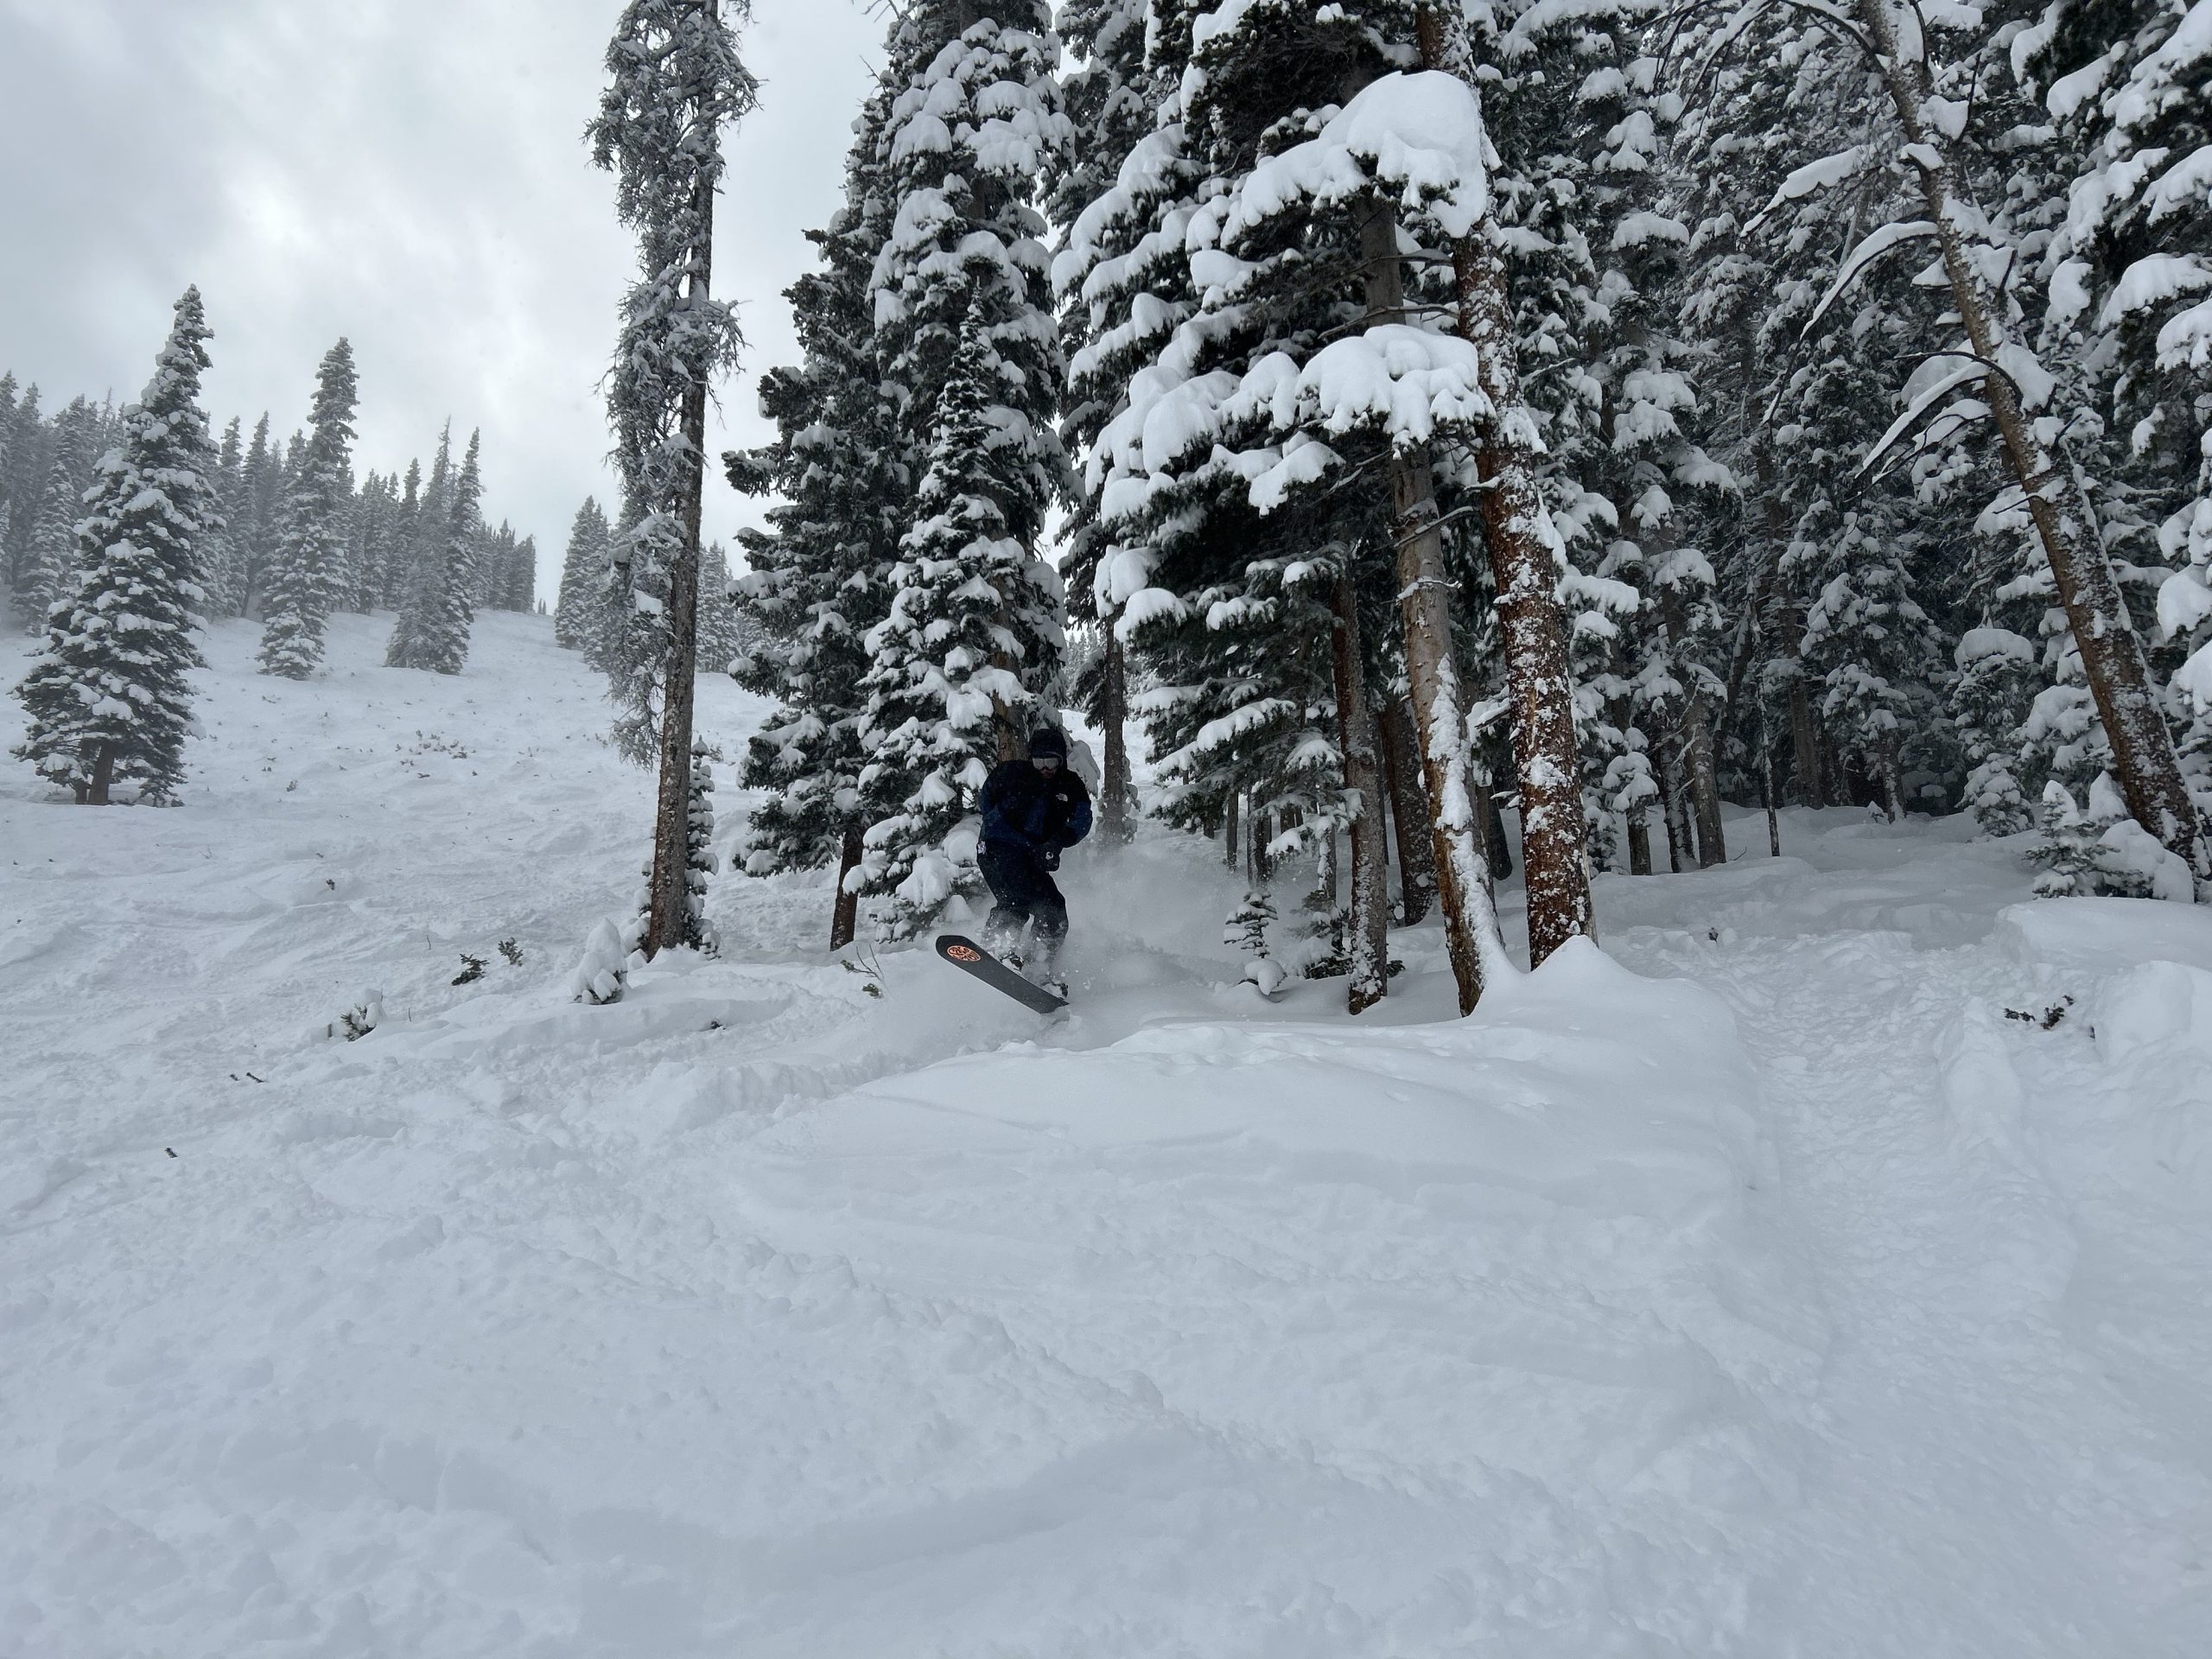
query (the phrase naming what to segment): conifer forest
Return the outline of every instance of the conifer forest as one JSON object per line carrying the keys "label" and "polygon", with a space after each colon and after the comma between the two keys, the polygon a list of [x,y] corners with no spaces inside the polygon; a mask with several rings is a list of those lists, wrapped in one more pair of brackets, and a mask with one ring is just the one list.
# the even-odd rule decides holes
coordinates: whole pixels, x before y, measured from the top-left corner
{"label": "conifer forest", "polygon": [[[0,277],[0,1654],[1443,1656],[2199,1656],[2212,1623],[2212,0],[551,0],[522,40],[486,0],[330,17],[224,0],[191,23],[1,8]],[[35,158],[41,82],[164,86],[141,156],[315,86],[383,182],[275,207],[278,162],[152,205],[145,181]],[[77,316],[146,379],[129,401],[54,346]],[[309,272],[321,243],[376,267],[375,299]],[[263,240],[188,242],[174,225],[228,213]],[[341,169],[305,122],[289,159]]]}

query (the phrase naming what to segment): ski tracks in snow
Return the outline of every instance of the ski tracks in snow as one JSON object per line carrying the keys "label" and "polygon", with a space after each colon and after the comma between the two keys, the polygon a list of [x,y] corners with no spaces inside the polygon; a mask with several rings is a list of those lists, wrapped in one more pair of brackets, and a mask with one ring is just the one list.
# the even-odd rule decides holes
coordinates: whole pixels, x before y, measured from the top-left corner
{"label": "ski tracks in snow", "polygon": [[[1894,1631],[1895,1650],[1961,1655],[2197,1654],[2212,1617],[2212,1456],[2202,1369],[2183,1387],[2171,1354],[2129,1353],[2099,1333],[2098,1299],[2135,1293],[2128,1341],[2202,1354],[2211,1269],[2202,1227],[2166,1229],[2171,1252],[2121,1264],[2145,1219],[2140,1195],[2099,1180],[2100,1143],[2131,1108],[2133,1078],[2110,1075],[2089,1033],[2090,974],[2056,972],[2012,949],[1973,895],[1932,894],[1930,875],[2002,873],[2002,853],[1966,848],[1915,869],[1900,846],[1888,870],[1848,868],[1810,876],[1786,899],[1746,890],[1757,870],[1715,875],[1704,906],[1685,888],[1686,907],[1723,937],[1638,929],[1616,948],[1635,967],[1693,977],[1727,1001],[1762,1074],[1782,1178],[1766,1208],[1813,1262],[1833,1338],[1806,1426],[1815,1446],[1775,1571],[1810,1611],[1800,1652],[1865,1653],[1866,1630]],[[2165,1276],[2156,1295],[2131,1284],[2129,1265]],[[2157,1335],[2157,1322],[2195,1300],[2196,1317]],[[1831,931],[1838,914],[1872,929]]]}

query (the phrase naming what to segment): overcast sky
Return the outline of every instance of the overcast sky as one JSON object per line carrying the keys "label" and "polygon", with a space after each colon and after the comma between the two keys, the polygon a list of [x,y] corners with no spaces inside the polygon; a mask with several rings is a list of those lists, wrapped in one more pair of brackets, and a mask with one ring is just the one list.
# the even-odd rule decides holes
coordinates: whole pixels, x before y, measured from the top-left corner
{"label": "overcast sky", "polygon": [[[591,167],[580,135],[594,109],[617,0],[0,0],[0,367],[41,385],[48,411],[79,391],[136,397],[184,286],[200,284],[214,331],[207,403],[218,422],[269,410],[280,433],[303,423],[318,359],[341,334],[354,344],[362,391],[356,470],[393,470],[433,450],[441,421],[483,428],[487,513],[538,537],[541,594],[551,592],[570,518],[585,495],[615,496],[599,386],[633,250],[612,216],[612,178]],[[718,217],[715,288],[739,300],[748,344],[743,372],[726,388],[712,450],[766,435],[753,410],[753,375],[795,353],[782,289],[812,262],[802,233],[834,211],[850,124],[880,54],[882,25],[859,0],[756,0],[742,51],[763,86],[761,108],[735,131]],[[722,539],[755,516],[713,470],[707,486],[706,531]]]}

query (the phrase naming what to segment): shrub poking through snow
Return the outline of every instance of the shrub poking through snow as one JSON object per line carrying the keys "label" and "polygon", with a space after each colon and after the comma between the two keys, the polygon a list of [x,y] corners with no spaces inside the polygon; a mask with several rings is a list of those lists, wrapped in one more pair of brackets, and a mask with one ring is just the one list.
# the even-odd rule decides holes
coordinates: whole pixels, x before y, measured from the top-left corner
{"label": "shrub poking through snow", "polygon": [[687,823],[687,895],[682,943],[710,956],[718,954],[719,937],[706,913],[706,896],[710,878],[718,871],[718,861],[712,845],[715,823],[713,798],[715,786],[710,756],[704,742],[694,741]]}
{"label": "shrub poking through snow", "polygon": [[384,1012],[381,991],[372,988],[364,992],[359,1002],[325,1027],[322,1035],[327,1039],[353,1041],[365,1036],[383,1022]]}
{"label": "shrub poking through snow", "polygon": [[645,918],[641,912],[620,921],[610,917],[601,921],[590,935],[571,981],[572,1000],[603,1006],[620,1001],[627,989],[630,972],[645,960],[639,949],[644,938]]}
{"label": "shrub poking through snow", "polygon": [[2183,903],[2193,902],[2194,886],[2186,863],[2156,841],[2133,820],[2109,773],[2100,772],[2091,785],[2086,812],[2078,806],[2069,791],[2056,779],[2045,785],[2042,813],[2043,843],[2030,855],[2046,868],[2035,882],[2035,892],[2041,897],[2085,895],[2164,899]]}
{"label": "shrub poking through snow", "polygon": [[1224,921],[1224,943],[1240,950],[1245,957],[1242,979],[1255,985],[1263,996],[1272,996],[1289,977],[1285,969],[1270,956],[1266,931],[1276,919],[1277,912],[1272,900],[1263,890],[1255,889],[1247,892],[1241,905]]}

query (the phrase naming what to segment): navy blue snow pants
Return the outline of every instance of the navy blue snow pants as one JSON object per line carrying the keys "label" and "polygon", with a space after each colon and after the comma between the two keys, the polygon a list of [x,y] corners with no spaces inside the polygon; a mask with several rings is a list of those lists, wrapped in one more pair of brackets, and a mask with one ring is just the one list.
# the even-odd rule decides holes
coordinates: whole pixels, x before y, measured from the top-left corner
{"label": "navy blue snow pants", "polygon": [[985,842],[978,851],[978,867],[996,900],[986,926],[1016,935],[1025,921],[1033,921],[1039,938],[1057,940],[1067,932],[1069,922],[1065,899],[1045,864],[1043,851],[1007,842]]}

